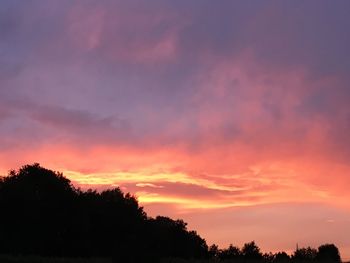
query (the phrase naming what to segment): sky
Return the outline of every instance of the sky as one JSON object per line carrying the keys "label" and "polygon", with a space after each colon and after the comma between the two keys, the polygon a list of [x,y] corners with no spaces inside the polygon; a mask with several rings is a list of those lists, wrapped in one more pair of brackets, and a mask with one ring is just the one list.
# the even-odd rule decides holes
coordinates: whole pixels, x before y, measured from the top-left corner
{"label": "sky", "polygon": [[336,243],[343,258],[350,259],[350,105],[350,1],[297,0],[293,1],[134,0],[122,1],[61,0],[39,1],[2,0],[0,4],[0,174],[6,175],[10,169],[37,162],[48,168],[63,172],[74,184],[83,188],[105,189],[118,186],[124,191],[134,194],[150,216],[159,214],[183,219],[211,244],[242,246],[244,242],[255,240],[263,251],[293,251],[296,246],[318,246],[325,243]]}

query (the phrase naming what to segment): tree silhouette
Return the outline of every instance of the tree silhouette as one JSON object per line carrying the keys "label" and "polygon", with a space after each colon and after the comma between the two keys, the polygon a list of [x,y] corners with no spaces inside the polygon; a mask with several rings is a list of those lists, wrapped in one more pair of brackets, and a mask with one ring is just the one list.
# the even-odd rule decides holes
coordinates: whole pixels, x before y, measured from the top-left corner
{"label": "tree silhouette", "polygon": [[309,247],[305,248],[298,248],[294,253],[292,257],[292,258],[294,261],[303,262],[308,262],[312,261],[316,259],[317,251],[316,249]]}
{"label": "tree silhouette", "polygon": [[333,244],[324,244],[319,247],[318,250],[316,257],[316,259],[320,262],[339,263],[341,262],[341,260],[338,248]]}
{"label": "tree silhouette", "polygon": [[71,221],[72,201],[75,197],[75,190],[68,179],[64,178],[61,173],[50,171],[35,164],[23,166],[19,171],[11,171],[8,177],[3,178],[1,182],[0,195],[0,209],[2,213],[0,221],[3,243],[1,247],[5,252],[11,252],[15,249],[24,253],[36,253],[40,251],[43,254],[59,253],[59,248],[63,246],[63,242],[69,231],[68,223]]}
{"label": "tree silhouette", "polygon": [[279,252],[274,255],[273,263],[285,263],[290,262],[290,256],[285,252]]}
{"label": "tree silhouette", "polygon": [[220,251],[217,245],[216,244],[212,244],[209,248],[208,253],[209,257],[214,259],[218,259],[221,252]]}
{"label": "tree silhouette", "polygon": [[243,257],[247,260],[254,261],[258,261],[262,259],[263,257],[262,252],[261,254],[260,249],[253,240],[251,242],[244,244],[243,248],[242,249],[242,253]]}
{"label": "tree silhouette", "polygon": [[113,257],[120,262],[134,262],[142,258],[144,263],[148,257],[152,263],[163,257],[201,258],[208,256],[208,248],[205,241],[194,231],[189,231],[185,222],[181,220],[175,220],[165,217],[149,218],[134,196],[124,193],[118,188],[98,192],[93,190],[84,191],[74,188],[70,181],[60,173],[46,169],[37,164],[23,166],[17,171],[10,171],[9,175],[0,179],[0,209],[1,213],[0,222],[0,253],[7,254],[34,254],[50,256],[104,256]]}
{"label": "tree silhouette", "polygon": [[234,246],[231,243],[227,249],[225,249],[221,250],[219,257],[222,260],[237,260],[241,258],[242,256],[242,254],[239,248]]}
{"label": "tree silhouette", "polygon": [[148,219],[148,225],[149,237],[151,237],[149,241],[149,245],[153,247],[161,257],[172,257],[170,256],[185,258],[203,258],[208,256],[208,247],[204,239],[203,239],[194,231],[187,231],[187,224],[182,220],[173,220],[167,217],[158,216],[154,219]]}

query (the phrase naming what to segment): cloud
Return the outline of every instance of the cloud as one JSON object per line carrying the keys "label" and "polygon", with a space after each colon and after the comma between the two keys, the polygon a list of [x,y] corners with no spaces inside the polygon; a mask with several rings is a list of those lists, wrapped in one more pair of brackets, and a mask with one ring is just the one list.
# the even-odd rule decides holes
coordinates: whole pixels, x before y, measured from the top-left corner
{"label": "cloud", "polygon": [[35,143],[38,145],[45,145],[48,140],[59,141],[66,144],[72,143],[77,147],[81,147],[85,143],[89,142],[94,145],[121,142],[129,140],[132,136],[131,128],[128,122],[115,116],[102,117],[88,111],[75,109],[68,109],[58,105],[39,104],[25,98],[9,99],[4,98],[0,100],[3,106],[3,124],[0,130],[5,134],[10,131],[8,128],[15,124],[15,134],[17,135],[12,138],[20,143],[25,144],[31,141],[30,139],[35,133],[36,139]]}
{"label": "cloud", "polygon": [[68,134],[77,135],[81,137],[86,137],[91,140],[92,138],[98,144],[101,139],[106,140],[110,143],[112,141],[121,141],[126,139],[130,133],[130,128],[127,122],[116,117],[112,117],[100,118],[86,111],[78,110],[72,110],[59,107],[42,106],[38,108],[30,114],[30,117],[42,125],[51,127],[58,130],[58,132],[67,132]]}
{"label": "cloud", "polygon": [[[139,195],[141,202],[157,212],[165,211],[177,214],[210,208],[265,205],[281,202],[316,202],[349,210],[348,197],[350,148],[349,75],[349,3],[345,1],[332,3],[326,1],[286,2],[269,1],[254,3],[243,1],[204,1],[200,3],[185,1],[69,1],[21,3],[7,0],[1,3],[0,14],[0,173],[27,163],[38,162],[50,168],[62,171],[76,183],[88,187],[120,186]],[[173,209],[164,208],[164,203]]]}

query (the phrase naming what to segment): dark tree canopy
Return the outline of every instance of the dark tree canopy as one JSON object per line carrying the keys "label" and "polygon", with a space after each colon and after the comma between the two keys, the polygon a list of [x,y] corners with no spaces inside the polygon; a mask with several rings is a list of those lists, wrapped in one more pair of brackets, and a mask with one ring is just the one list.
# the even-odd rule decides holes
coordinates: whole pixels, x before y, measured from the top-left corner
{"label": "dark tree canopy", "polygon": [[123,262],[134,259],[138,255],[144,258],[151,257],[153,262],[160,256],[165,257],[182,257],[186,258],[206,256],[207,250],[206,242],[196,232],[187,230],[186,223],[181,220],[174,220],[165,217],[149,218],[139,205],[136,198],[129,194],[125,194],[118,188],[104,191],[100,193],[92,190],[82,191],[73,187],[69,180],[60,173],[43,168],[38,164],[24,166],[17,171],[11,171],[7,177],[0,178],[0,254],[34,254],[50,256],[105,256],[117,258]]}
{"label": "dark tree canopy", "polygon": [[333,244],[324,244],[319,247],[318,250],[317,254],[316,259],[321,262],[338,263],[342,262],[341,261],[340,254],[338,248]]}
{"label": "dark tree canopy", "polygon": [[246,258],[250,260],[258,260],[262,259],[263,256],[261,252],[260,253],[260,248],[258,247],[254,241],[244,244],[243,248],[242,249],[242,255]]}
{"label": "dark tree canopy", "polygon": [[292,257],[294,260],[305,261],[312,261],[316,258],[317,252],[317,250],[313,248],[309,247],[305,248],[300,248],[295,251]]}
{"label": "dark tree canopy", "polygon": [[285,263],[290,262],[290,256],[285,252],[279,252],[275,254],[274,257],[273,262],[280,263]]}
{"label": "dark tree canopy", "polygon": [[235,247],[231,243],[227,249],[223,249],[219,254],[219,258],[222,260],[235,259],[240,259],[242,256],[241,250],[237,247]]}

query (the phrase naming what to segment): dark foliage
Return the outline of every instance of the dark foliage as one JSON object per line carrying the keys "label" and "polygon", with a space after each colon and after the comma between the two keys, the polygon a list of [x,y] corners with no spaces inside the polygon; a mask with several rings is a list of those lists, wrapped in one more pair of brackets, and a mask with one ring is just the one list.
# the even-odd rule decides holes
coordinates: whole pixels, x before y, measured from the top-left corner
{"label": "dark foliage", "polygon": [[245,259],[252,261],[261,261],[263,257],[262,253],[260,252],[260,248],[256,245],[254,241],[252,241],[252,242],[244,244],[243,248],[242,249],[242,254]]}
{"label": "dark foliage", "polygon": [[321,245],[317,250],[309,247],[297,249],[291,257],[284,252],[263,254],[254,241],[247,243],[241,248],[231,245],[225,249],[220,249],[215,244],[208,248],[206,241],[194,231],[188,231],[186,223],[182,220],[174,220],[167,217],[160,216],[153,218],[148,217],[138,203],[135,197],[129,194],[125,194],[118,188],[104,191],[99,193],[93,190],[82,191],[73,187],[69,180],[60,173],[43,168],[38,164],[24,166],[17,171],[11,171],[7,177],[0,177],[0,254],[25,255],[35,255],[55,257],[74,257],[113,258],[115,262],[131,263],[136,262],[155,263],[167,258],[190,259],[201,259],[210,260],[204,262],[252,262],[271,263],[324,262],[337,263],[341,262],[338,248],[332,244]]}
{"label": "dark foliage", "polygon": [[279,252],[275,254],[272,262],[277,263],[285,263],[290,262],[290,256],[285,252]]}
{"label": "dark foliage", "polygon": [[318,248],[318,252],[316,256],[317,261],[322,262],[337,263],[341,262],[340,255],[338,248],[333,244],[324,244],[326,245],[322,245]]}
{"label": "dark foliage", "polygon": [[48,256],[113,257],[121,262],[132,262],[142,258],[144,263],[147,258],[153,262],[162,257],[198,258],[207,256],[208,249],[205,241],[196,232],[187,230],[186,225],[182,220],[174,220],[165,217],[149,218],[132,195],[123,193],[119,188],[104,191],[100,193],[92,190],[82,191],[73,187],[69,180],[60,173],[43,168],[38,164],[24,166],[17,171],[11,171],[7,177],[0,178],[0,254],[31,254]]}
{"label": "dark foliage", "polygon": [[305,248],[303,248],[297,249],[294,253],[292,257],[295,261],[302,261],[300,262],[307,261],[311,261],[315,260],[317,254],[317,250],[313,248],[309,247]]}
{"label": "dark foliage", "polygon": [[227,249],[220,250],[218,254],[218,258],[221,260],[229,260],[227,259],[233,260],[237,260],[242,258],[242,254],[241,250],[237,247],[236,247],[231,244],[230,245]]}

